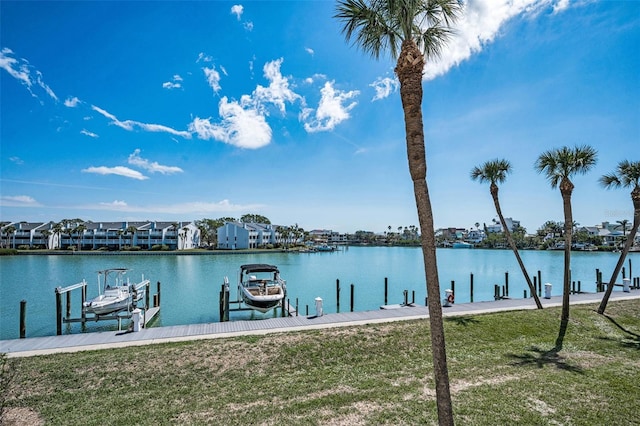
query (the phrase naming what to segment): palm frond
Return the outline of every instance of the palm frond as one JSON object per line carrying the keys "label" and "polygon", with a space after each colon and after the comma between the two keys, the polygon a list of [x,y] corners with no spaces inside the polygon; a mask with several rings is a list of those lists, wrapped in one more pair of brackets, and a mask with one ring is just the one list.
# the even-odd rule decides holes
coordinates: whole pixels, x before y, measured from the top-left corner
{"label": "palm frond", "polygon": [[576,173],[583,174],[587,173],[597,162],[597,150],[587,145],[573,148],[564,147],[544,152],[540,155],[535,164],[536,170],[540,173],[544,173],[553,188],[557,187],[562,179],[568,179]]}
{"label": "palm frond", "polygon": [[413,40],[427,58],[437,57],[448,40],[453,33],[451,26],[461,13],[462,3],[457,0],[338,0],[334,17],[343,22],[342,31],[347,41],[351,41],[377,60],[381,53],[388,50],[394,60],[398,58],[402,42],[406,40]]}

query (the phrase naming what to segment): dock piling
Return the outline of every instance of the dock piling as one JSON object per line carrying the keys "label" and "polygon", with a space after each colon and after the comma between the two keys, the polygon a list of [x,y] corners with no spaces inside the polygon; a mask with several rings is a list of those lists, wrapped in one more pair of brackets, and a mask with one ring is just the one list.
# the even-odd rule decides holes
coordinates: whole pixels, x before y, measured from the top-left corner
{"label": "dock piling", "polygon": [[388,279],[386,276],[384,279],[384,305],[387,305],[388,303]]}
{"label": "dock piling", "polygon": [[354,285],[352,282],[350,289],[350,311],[353,312],[354,310]]}
{"label": "dock piling", "polygon": [[470,276],[470,302],[473,303],[474,277],[473,273],[471,273]]}
{"label": "dock piling", "polygon": [[23,339],[26,337],[26,309],[27,301],[23,299],[20,303],[20,338]]}

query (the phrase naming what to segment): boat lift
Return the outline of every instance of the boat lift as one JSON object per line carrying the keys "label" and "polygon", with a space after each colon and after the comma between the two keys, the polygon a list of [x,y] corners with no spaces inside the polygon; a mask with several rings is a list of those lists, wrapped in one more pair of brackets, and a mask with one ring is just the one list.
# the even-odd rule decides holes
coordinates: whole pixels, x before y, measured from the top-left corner
{"label": "boat lift", "polygon": [[[224,277],[224,279],[219,295],[220,322],[229,322],[229,312],[244,311],[253,311],[252,308],[242,306],[243,302],[239,293],[237,296],[237,300],[230,300],[230,287],[228,277]],[[280,303],[275,309],[281,308],[281,317],[296,315],[297,309],[290,305],[287,300],[286,295],[286,287],[284,290],[284,297]],[[238,306],[233,309],[229,306],[233,304]]]}
{"label": "boat lift", "polygon": [[[161,286],[159,280],[157,283],[157,292],[153,298],[153,306],[150,305],[150,280],[145,280],[134,285],[134,291],[145,291],[144,306],[137,306],[129,305],[129,308],[107,315],[98,315],[87,313],[83,305],[87,299],[87,282],[84,280],[80,282],[66,287],[59,287],[55,288],[56,305],[56,335],[62,335],[62,323],[81,323],[83,331],[87,322],[95,322],[105,320],[118,320],[118,330],[121,330],[122,320],[126,319],[130,320],[133,316],[132,311],[136,308],[142,309],[143,315],[143,323],[145,327],[154,319],[159,312],[160,308],[160,290]],[[81,313],[80,317],[71,317],[71,291],[81,289],[81,297],[80,301]],[[66,308],[63,315],[62,295],[66,295]]]}

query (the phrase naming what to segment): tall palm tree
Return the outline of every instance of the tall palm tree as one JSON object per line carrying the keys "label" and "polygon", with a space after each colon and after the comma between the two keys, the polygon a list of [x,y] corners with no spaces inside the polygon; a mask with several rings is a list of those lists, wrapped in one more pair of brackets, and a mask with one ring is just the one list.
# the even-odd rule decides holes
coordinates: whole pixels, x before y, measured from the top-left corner
{"label": "tall palm tree", "polygon": [[512,170],[511,164],[506,159],[494,159],[486,162],[479,167],[474,167],[471,172],[471,180],[477,180],[481,183],[490,182],[490,192],[505,236],[509,245],[514,253],[521,270],[529,287],[531,293],[538,309],[543,309],[542,305],[520,255],[514,240],[503,216],[498,196],[499,188],[497,184],[505,181],[507,176]]}
{"label": "tall palm tree", "polygon": [[14,225],[9,225],[4,228],[4,231],[7,236],[7,248],[15,248],[15,238],[13,239],[13,243],[12,245],[11,240],[12,236],[18,231]]}
{"label": "tall palm tree", "polygon": [[563,292],[560,332],[556,341],[556,348],[559,352],[562,347],[562,342],[568,325],[569,317],[570,271],[570,265],[573,221],[571,199],[574,185],[569,178],[576,174],[586,174],[597,162],[597,151],[589,145],[572,147],[564,147],[543,152],[536,161],[535,168],[540,173],[544,173],[549,181],[552,188],[559,188],[563,200],[564,220],[564,259]]}
{"label": "tall palm tree", "polygon": [[440,296],[440,290],[436,257],[436,245],[432,210],[426,178],[427,169],[422,110],[422,78],[425,61],[438,56],[452,32],[450,25],[456,20],[461,11],[462,3],[457,0],[338,0],[336,18],[343,22],[342,30],[347,41],[353,40],[364,52],[376,59],[387,50],[396,62],[395,72],[400,84],[400,93],[404,114],[408,163],[413,183],[420,228],[427,289],[436,394],[439,423],[443,425],[453,424],[453,414],[451,402]]}
{"label": "tall palm tree", "polygon": [[637,233],[640,225],[640,161],[632,162],[625,160],[619,163],[615,172],[602,176],[598,181],[606,188],[632,187],[631,197],[634,207],[634,215],[633,224],[629,236],[626,241],[615,268],[606,291],[597,311],[599,314],[603,314],[605,310],[615,282]]}

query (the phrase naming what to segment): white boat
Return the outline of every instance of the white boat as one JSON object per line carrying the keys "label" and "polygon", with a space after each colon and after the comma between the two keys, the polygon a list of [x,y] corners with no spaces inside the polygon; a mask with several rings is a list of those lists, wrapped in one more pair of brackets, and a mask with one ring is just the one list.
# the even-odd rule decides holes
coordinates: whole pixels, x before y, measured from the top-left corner
{"label": "white boat", "polygon": [[240,267],[238,286],[238,294],[242,297],[242,301],[250,308],[260,312],[265,313],[273,309],[284,299],[286,291],[286,282],[280,278],[280,274],[277,266],[266,264],[247,264]]}
{"label": "white boat", "polygon": [[472,244],[467,242],[461,241],[457,241],[452,244],[452,248],[472,248],[475,246]]}
{"label": "white boat", "polygon": [[128,279],[125,281],[124,276],[129,270],[125,268],[114,268],[98,271],[98,289],[99,295],[92,299],[85,302],[83,306],[86,312],[95,314],[96,316],[105,315],[135,308],[138,301],[144,298],[149,280],[145,280],[144,275],[139,283],[130,283]]}

